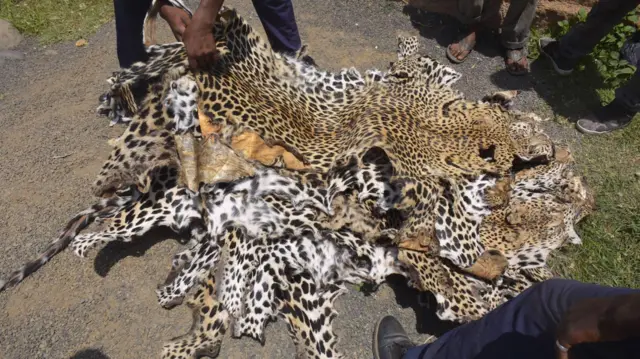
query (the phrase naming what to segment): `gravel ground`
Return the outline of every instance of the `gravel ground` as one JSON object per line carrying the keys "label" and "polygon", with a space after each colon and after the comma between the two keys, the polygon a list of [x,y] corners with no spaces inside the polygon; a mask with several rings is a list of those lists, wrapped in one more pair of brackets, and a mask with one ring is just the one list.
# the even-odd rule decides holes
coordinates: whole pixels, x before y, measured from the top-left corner
{"label": "gravel ground", "polygon": [[[108,154],[107,139],[118,135],[123,129],[107,127],[107,120],[94,115],[98,96],[107,88],[105,80],[117,68],[114,22],[102,27],[85,48],[76,48],[71,42],[44,48],[31,39],[24,42],[18,50],[25,54],[25,59],[0,61],[0,208],[0,273],[7,274],[44,248],[70,216],[91,203],[90,185]],[[113,245],[84,260],[65,252],[20,285],[0,294],[0,358],[156,358],[164,341],[186,332],[191,324],[191,315],[185,306],[166,311],[157,304],[154,288],[163,280],[170,266],[170,257],[180,247],[170,234],[156,231],[133,245]],[[401,3],[382,0],[321,1],[295,0],[296,14],[303,39],[309,46],[310,52],[320,66],[335,69],[352,66],[362,69],[373,67],[384,68],[395,59],[396,34],[422,34],[423,51],[445,63],[444,46],[457,34],[455,24],[433,16],[418,16],[405,12]],[[369,297],[354,290],[337,300],[339,315],[334,324],[340,339],[339,349],[350,358],[371,358],[370,342],[374,324],[382,315],[391,314],[400,318],[414,339],[419,342],[447,327],[436,321],[429,309],[417,306],[416,293],[398,284],[384,286]],[[540,98],[546,84],[536,76],[514,78],[506,74],[497,41],[485,36],[466,63],[455,67],[465,75],[457,85],[472,100],[499,89],[523,89],[517,103],[520,110],[533,110],[548,117],[551,113],[548,99]],[[263,346],[250,339],[226,339],[220,358],[292,358],[294,350],[283,323],[277,322],[267,328],[267,343]],[[234,6],[258,29],[262,29],[250,2],[228,0],[227,5]],[[559,136],[570,134],[570,130],[554,126],[553,131]],[[161,39],[171,41],[170,33],[164,26]],[[423,25],[419,30],[411,24],[413,19]]]}

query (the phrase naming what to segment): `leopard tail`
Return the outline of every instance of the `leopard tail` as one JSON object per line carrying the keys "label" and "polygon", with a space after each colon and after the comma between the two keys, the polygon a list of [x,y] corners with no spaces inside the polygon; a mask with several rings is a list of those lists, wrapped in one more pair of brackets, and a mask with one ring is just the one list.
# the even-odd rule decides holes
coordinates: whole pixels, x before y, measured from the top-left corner
{"label": "leopard tail", "polygon": [[117,192],[113,197],[103,199],[89,208],[78,213],[71,219],[60,233],[59,237],[50,244],[45,251],[40,254],[38,258],[25,264],[19,269],[10,274],[6,280],[0,280],[0,292],[10,287],[17,285],[27,277],[42,267],[56,255],[68,247],[68,246],[78,233],[98,218],[107,218],[113,216],[126,206],[138,199],[139,193],[133,188],[125,190]]}

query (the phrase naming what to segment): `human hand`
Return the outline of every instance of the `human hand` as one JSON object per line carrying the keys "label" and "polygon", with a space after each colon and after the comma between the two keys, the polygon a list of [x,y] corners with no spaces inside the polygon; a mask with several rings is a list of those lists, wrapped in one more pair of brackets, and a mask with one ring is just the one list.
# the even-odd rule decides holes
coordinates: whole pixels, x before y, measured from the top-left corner
{"label": "human hand", "polygon": [[174,35],[178,41],[182,41],[183,35],[184,32],[190,23],[191,19],[188,13],[184,10],[173,6],[166,1],[163,1],[159,11],[160,15],[169,25]]}
{"label": "human hand", "polygon": [[183,35],[183,41],[185,45],[190,67],[193,69],[201,69],[210,67],[215,63],[217,56],[216,45],[213,33],[213,28],[209,21],[201,20],[201,19],[196,12],[190,26],[188,26]]}
{"label": "human hand", "polygon": [[603,298],[595,298],[583,300],[574,304],[567,312],[558,327],[556,347],[557,359],[568,359],[568,353],[573,346],[583,343],[592,343],[604,341],[616,341],[624,339],[629,335],[628,330],[624,330],[621,326],[622,322],[619,317],[620,301],[624,297],[607,297]]}

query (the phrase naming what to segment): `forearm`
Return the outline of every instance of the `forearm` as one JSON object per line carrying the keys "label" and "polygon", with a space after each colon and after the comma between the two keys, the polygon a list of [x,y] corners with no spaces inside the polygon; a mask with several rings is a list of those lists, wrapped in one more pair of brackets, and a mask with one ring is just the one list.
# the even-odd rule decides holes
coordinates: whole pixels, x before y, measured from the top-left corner
{"label": "forearm", "polygon": [[600,321],[599,328],[604,340],[621,340],[631,337],[640,336],[640,293],[634,293],[613,298],[609,307]]}
{"label": "forearm", "polygon": [[216,17],[218,13],[224,2],[224,0],[201,0],[199,5],[193,16],[192,22],[205,26],[209,27],[213,27]]}

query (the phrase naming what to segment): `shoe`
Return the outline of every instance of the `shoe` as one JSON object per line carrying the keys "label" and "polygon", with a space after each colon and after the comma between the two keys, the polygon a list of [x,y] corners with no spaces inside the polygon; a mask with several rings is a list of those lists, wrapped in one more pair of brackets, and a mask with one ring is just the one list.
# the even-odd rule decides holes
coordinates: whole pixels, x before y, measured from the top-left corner
{"label": "shoe", "polygon": [[410,339],[400,323],[393,316],[384,316],[378,323],[374,331],[373,340],[373,347],[374,359],[401,359],[407,350],[415,346]]}
{"label": "shoe", "polygon": [[585,118],[581,119],[576,122],[576,127],[580,132],[588,134],[600,134],[609,133],[616,130],[621,129],[629,125],[635,114],[635,112],[629,110],[622,104],[617,99],[605,106],[600,108]]}
{"label": "shoe", "polygon": [[569,75],[573,72],[575,64],[559,55],[559,42],[553,39],[549,38],[541,38],[539,41],[539,48],[542,53],[551,61],[554,68],[557,73],[564,76]]}

